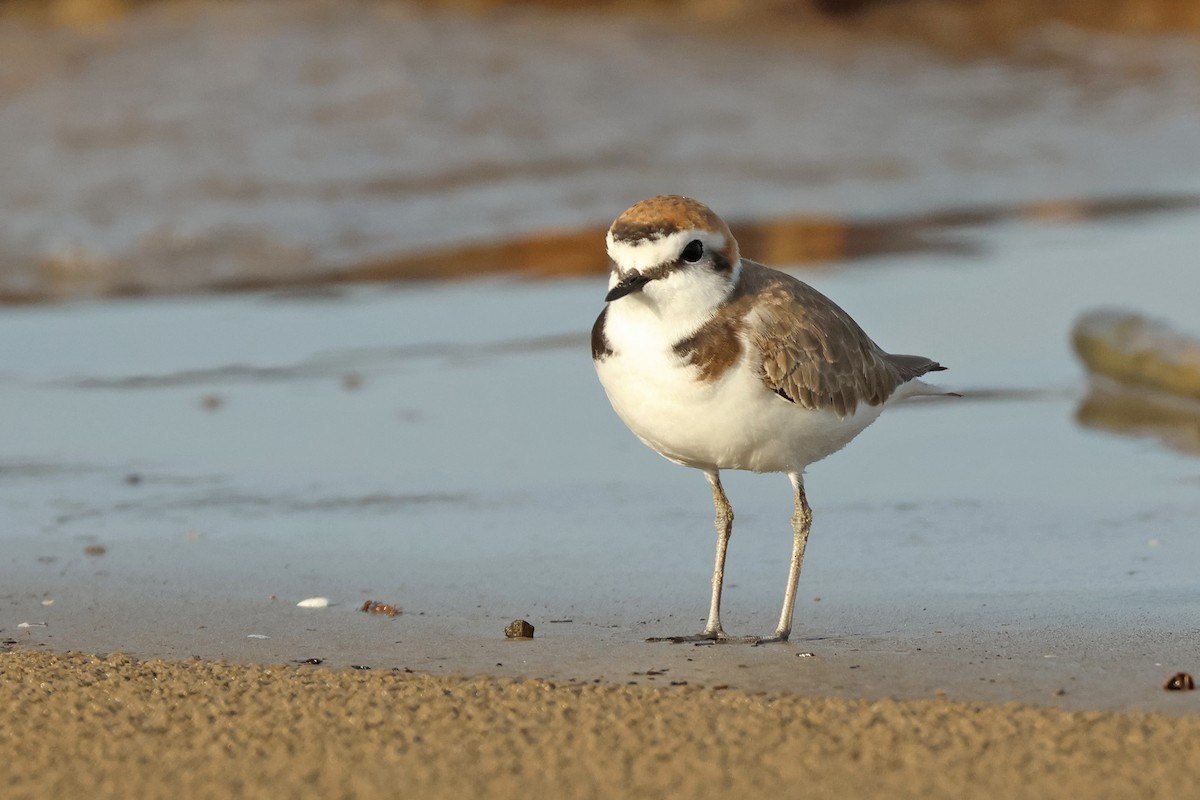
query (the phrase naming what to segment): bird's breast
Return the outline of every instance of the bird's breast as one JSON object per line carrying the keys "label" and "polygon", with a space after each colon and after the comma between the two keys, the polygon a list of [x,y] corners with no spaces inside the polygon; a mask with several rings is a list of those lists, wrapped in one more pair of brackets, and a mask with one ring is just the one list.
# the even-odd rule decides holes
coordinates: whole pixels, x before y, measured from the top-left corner
{"label": "bird's breast", "polygon": [[729,338],[721,343],[705,337],[674,340],[645,322],[615,314],[611,305],[600,336],[606,346],[594,361],[598,376],[616,413],[642,442],[674,462],[702,469],[738,469],[762,472],[795,472],[841,448],[878,416],[879,407],[866,407],[844,419],[829,411],[805,409],[779,396],[764,383],[760,369],[736,325],[717,332]]}

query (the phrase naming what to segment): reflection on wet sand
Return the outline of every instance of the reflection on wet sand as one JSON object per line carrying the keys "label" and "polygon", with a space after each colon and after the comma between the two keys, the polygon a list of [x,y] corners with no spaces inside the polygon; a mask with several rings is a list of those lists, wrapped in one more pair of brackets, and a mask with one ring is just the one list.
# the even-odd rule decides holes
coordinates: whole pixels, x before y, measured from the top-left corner
{"label": "reflection on wet sand", "polygon": [[1200,456],[1200,403],[1156,392],[1128,388],[1108,380],[1096,380],[1076,410],[1075,417],[1080,424],[1086,427],[1129,436],[1153,438],[1175,451]]}
{"label": "reflection on wet sand", "polygon": [[[787,265],[832,263],[915,253],[972,255],[980,246],[960,233],[961,229],[984,227],[1021,218],[1049,222],[1076,222],[1128,218],[1156,213],[1200,208],[1200,195],[1165,195],[1061,200],[1015,205],[943,210],[930,213],[869,220],[814,216],[730,222],[743,252],[764,263]],[[365,282],[442,279],[482,274],[517,272],[540,277],[605,273],[609,264],[602,246],[604,231],[601,227],[548,233],[491,244],[480,244],[385,259],[327,275],[317,281]],[[240,283],[223,288],[264,288]]]}
{"label": "reflection on wet sand", "polygon": [[1165,322],[1151,319],[1132,311],[1103,309],[1090,311],[1080,316],[1072,329],[1072,343],[1076,353],[1091,375],[1091,389],[1076,411],[1076,419],[1085,426],[1133,436],[1152,436],[1176,451],[1200,455],[1200,340],[1178,332]]}
{"label": "reflection on wet sand", "polygon": [[[955,209],[874,219],[857,219],[817,216],[735,221],[730,225],[744,252],[757,260],[776,265],[836,266],[840,263],[912,254],[975,256],[982,246],[970,235],[973,230],[1021,219],[1063,224],[1135,218],[1146,215],[1200,208],[1200,196],[1185,194],[1061,200]],[[481,275],[518,274],[539,278],[607,273],[609,265],[603,246],[604,228],[592,227],[574,230],[542,232],[525,237],[392,256],[345,268],[319,270],[268,270],[255,275],[213,280],[205,289],[220,292],[319,287],[342,283],[369,283],[458,279]],[[120,264],[62,262],[47,274],[39,289],[16,293],[0,290],[0,304],[48,302],[80,295],[119,297],[141,296],[155,291],[120,273]]]}

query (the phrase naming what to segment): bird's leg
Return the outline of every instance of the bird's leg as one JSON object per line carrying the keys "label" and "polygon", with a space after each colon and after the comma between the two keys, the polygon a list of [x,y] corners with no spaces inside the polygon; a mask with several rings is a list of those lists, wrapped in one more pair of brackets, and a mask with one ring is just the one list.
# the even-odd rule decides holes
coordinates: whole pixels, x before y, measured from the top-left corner
{"label": "bird's leg", "polygon": [[714,569],[712,579],[712,592],[709,613],[703,635],[719,638],[725,637],[720,620],[720,606],[727,548],[731,537],[734,514],[720,481],[719,472],[715,471],[705,473],[711,487],[715,511],[715,525],[717,537]]}
{"label": "bird's leg", "polygon": [[712,578],[712,594],[707,624],[700,634],[689,636],[653,637],[647,641],[694,642],[723,642],[732,640],[724,633],[720,620],[720,605],[727,547],[731,536],[734,514],[724,490],[717,469],[705,473],[712,490],[715,513],[715,525],[717,536],[714,570]]}
{"label": "bird's leg", "polygon": [[792,517],[793,537],[793,546],[787,586],[783,606],[775,635],[761,639],[755,644],[762,644],[776,642],[786,642],[790,635],[797,591],[807,540],[811,529],[812,513],[805,494],[802,475],[798,473],[788,473],[794,489],[795,509]]}

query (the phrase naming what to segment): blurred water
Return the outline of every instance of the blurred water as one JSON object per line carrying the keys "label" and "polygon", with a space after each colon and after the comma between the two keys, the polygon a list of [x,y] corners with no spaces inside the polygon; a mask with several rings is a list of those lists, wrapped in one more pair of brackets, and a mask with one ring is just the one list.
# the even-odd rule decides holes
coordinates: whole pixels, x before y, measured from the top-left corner
{"label": "blurred water", "polygon": [[879,218],[938,210],[1096,197],[1200,192],[1200,43],[1185,37],[1108,37],[1053,25],[1027,33],[1014,57],[951,64],[914,46],[828,38],[721,36],[649,19],[503,10],[481,16],[422,10],[401,3],[255,2],[148,3],[100,28],[56,28],[0,17],[0,130],[0,296],[16,299],[157,291],[282,282],[432,249],[506,240],[552,229],[605,226],[620,209],[643,197],[671,191],[705,198],[728,218]]}

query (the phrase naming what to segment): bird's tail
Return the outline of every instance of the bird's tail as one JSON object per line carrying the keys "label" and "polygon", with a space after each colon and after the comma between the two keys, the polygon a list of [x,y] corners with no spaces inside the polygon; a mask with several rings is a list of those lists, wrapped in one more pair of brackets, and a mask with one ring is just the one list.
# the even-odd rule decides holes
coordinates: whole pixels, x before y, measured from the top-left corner
{"label": "bird's tail", "polygon": [[893,402],[903,401],[915,398],[944,397],[963,397],[961,393],[944,387],[931,384],[919,379],[912,379],[899,387],[891,400]]}

